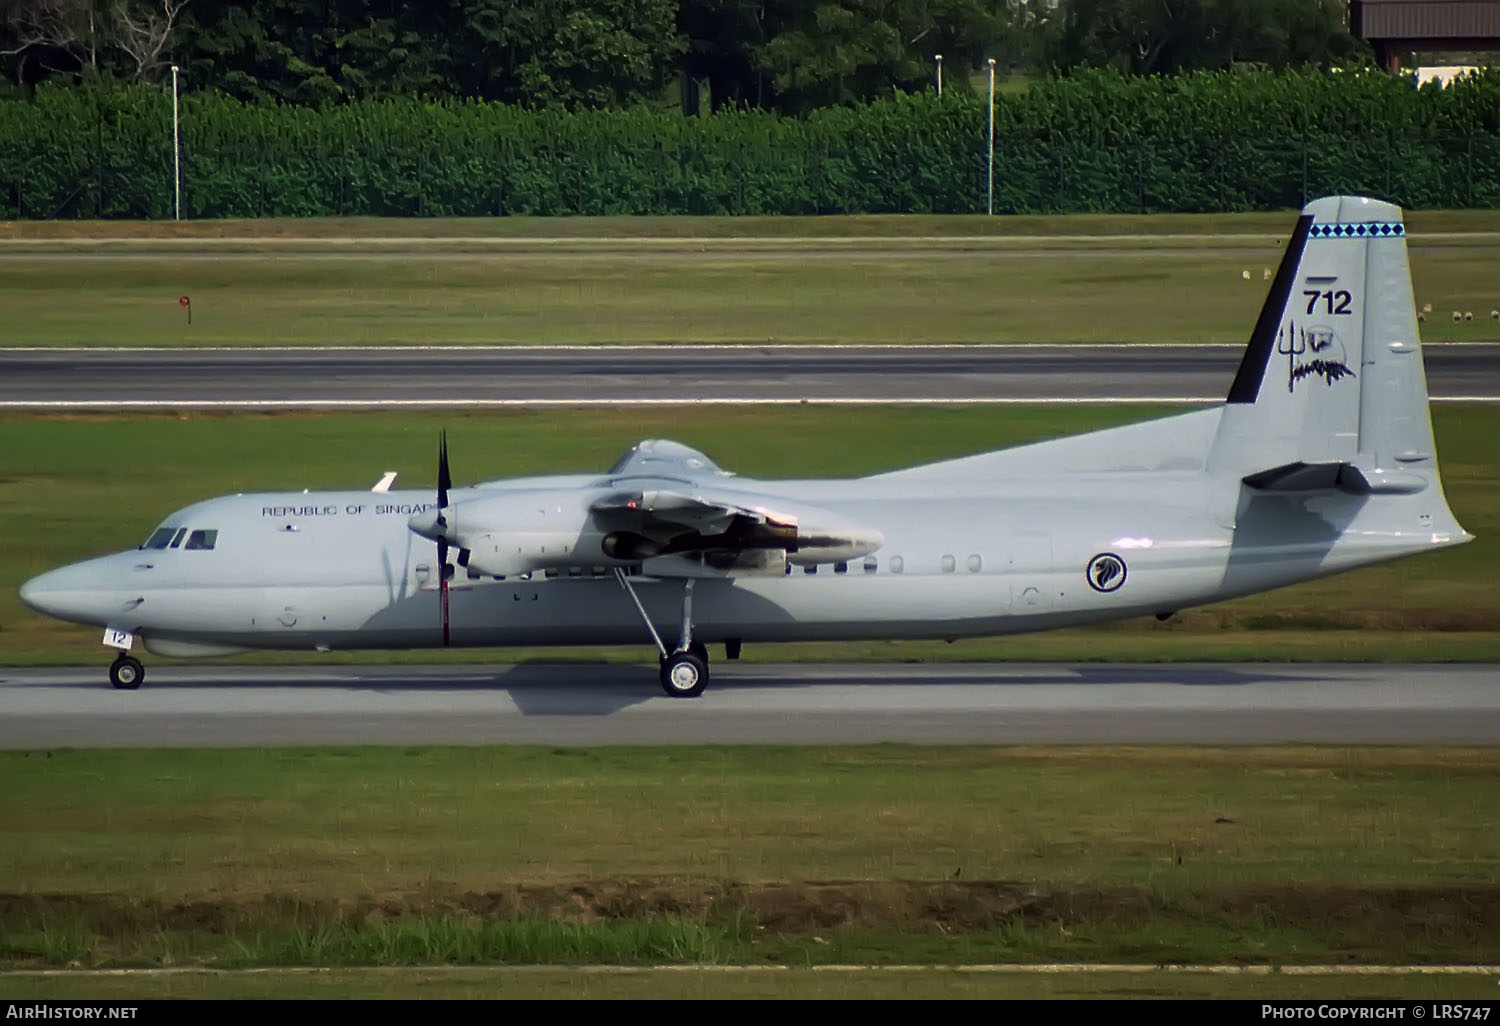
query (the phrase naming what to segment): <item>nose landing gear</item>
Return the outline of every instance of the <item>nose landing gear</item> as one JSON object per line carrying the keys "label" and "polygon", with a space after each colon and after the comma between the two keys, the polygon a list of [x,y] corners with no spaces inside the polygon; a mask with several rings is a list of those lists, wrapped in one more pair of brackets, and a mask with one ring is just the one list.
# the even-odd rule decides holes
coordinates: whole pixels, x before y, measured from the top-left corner
{"label": "nose landing gear", "polygon": [[138,660],[121,652],[116,658],[109,668],[109,679],[114,689],[131,690],[139,689],[145,675],[142,663]]}

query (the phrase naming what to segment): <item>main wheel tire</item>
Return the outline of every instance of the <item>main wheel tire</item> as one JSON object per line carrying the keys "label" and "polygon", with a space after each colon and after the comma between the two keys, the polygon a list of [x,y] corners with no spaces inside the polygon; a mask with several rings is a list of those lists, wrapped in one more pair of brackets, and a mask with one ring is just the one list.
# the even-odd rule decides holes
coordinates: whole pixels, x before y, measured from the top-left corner
{"label": "main wheel tire", "polygon": [[144,679],[144,668],[140,661],[130,656],[120,655],[111,665],[109,669],[110,682],[115,689],[128,690],[134,690],[139,688]]}
{"label": "main wheel tire", "polygon": [[706,665],[709,663],[709,656],[707,648],[705,644],[699,641],[691,641],[688,646],[687,651],[696,656]]}
{"label": "main wheel tire", "polygon": [[671,697],[687,698],[701,696],[708,682],[709,672],[706,662],[690,651],[679,651],[671,655],[662,663],[660,679],[664,692]]}

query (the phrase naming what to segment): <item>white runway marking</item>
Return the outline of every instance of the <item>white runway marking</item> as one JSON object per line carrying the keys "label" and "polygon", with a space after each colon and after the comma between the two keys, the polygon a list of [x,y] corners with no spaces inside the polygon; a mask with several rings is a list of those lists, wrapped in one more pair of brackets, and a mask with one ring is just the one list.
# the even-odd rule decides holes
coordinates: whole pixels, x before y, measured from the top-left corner
{"label": "white runway marking", "polygon": [[[191,410],[534,408],[600,407],[972,405],[1013,406],[1141,403],[1172,407],[1220,404],[1238,343],[1030,343],[993,345],[951,342],[919,344],[693,344],[274,347],[0,349],[0,410]],[[1494,366],[1497,344],[1434,344],[1427,355],[1430,388],[1436,402],[1500,403]]]}
{"label": "white runway marking", "polygon": [[[807,343],[768,341],[748,341],[724,343],[688,342],[626,343],[430,344],[263,346],[254,345],[166,346],[0,346],[0,353],[53,354],[77,355],[127,353],[135,354],[228,352],[247,355],[288,353],[337,355],[364,352],[508,353],[541,354],[551,352],[643,352],[676,353],[698,350],[748,352],[759,350],[838,353],[852,349],[905,351],[958,350],[1027,350],[1034,349],[1091,350],[1174,349],[1179,348],[1245,350],[1244,342],[1081,342],[959,342],[937,343],[874,342],[829,342]],[[1492,344],[1483,340],[1422,342],[1422,348]]]}
{"label": "white runway marking", "polygon": [[[971,342],[935,343],[883,343],[879,342],[805,343],[779,342],[769,339],[764,342],[754,341],[723,343],[680,342],[635,343],[433,344],[266,346],[20,346],[0,347],[0,353],[55,354],[145,354],[166,353],[188,355],[203,352],[228,352],[248,355],[285,353],[338,355],[361,352],[402,353],[406,352],[543,354],[551,352],[643,352],[678,353],[704,350],[746,352],[761,350],[838,353],[852,349],[889,351],[1048,349],[1136,349],[1193,347],[1244,350],[1243,343],[1105,342],[1041,342],[997,343]],[[1423,346],[1473,344],[1433,342]]]}
{"label": "white runway marking", "polygon": [[[1223,403],[1223,396],[1106,397],[1040,398],[1012,397],[896,397],[888,398],[832,397],[787,398],[774,397],[668,398],[617,398],[507,399],[480,398],[414,399],[180,400],[78,400],[0,401],[0,410],[29,410],[280,409],[333,408],[359,409],[468,407],[473,408],[666,407],[697,406],[798,406],[989,405],[1012,406],[1056,405],[1209,405]],[[1500,402],[1500,396],[1477,395],[1469,396],[1431,396],[1430,402],[1491,404]]]}
{"label": "white runway marking", "polygon": [[[427,399],[325,399],[249,400],[22,400],[0,401],[0,409],[35,410],[206,409],[274,409],[325,408],[374,409],[397,407],[422,408],[467,407],[628,407],[833,405],[837,406],[928,405],[1023,405],[1156,404],[1193,405],[1223,402],[1222,397],[1064,398],[981,397],[918,397],[898,398],[828,397],[790,398],[781,397],[667,398],[571,397],[563,399],[469,398]],[[1500,396],[1495,399],[1467,399],[1474,402],[1500,401]]]}

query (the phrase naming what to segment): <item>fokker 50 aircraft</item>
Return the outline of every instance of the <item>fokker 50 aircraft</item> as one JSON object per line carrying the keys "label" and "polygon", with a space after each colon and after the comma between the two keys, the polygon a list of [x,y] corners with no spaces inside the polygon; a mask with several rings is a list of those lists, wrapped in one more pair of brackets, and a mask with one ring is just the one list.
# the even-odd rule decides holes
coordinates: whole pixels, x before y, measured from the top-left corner
{"label": "fokker 50 aircraft", "polygon": [[708,681],[708,642],[736,658],[743,642],[1000,635],[1170,612],[1472,540],[1448,509],[1439,480],[1400,209],[1364,198],[1328,197],[1311,202],[1300,215],[1224,405],[1162,419],[855,479],[762,481],[736,477],[685,444],[641,441],[602,473],[496,481],[453,493],[444,440],[436,492],[388,491],[389,475],[373,491],[238,495],[199,502],[167,517],[140,548],[47,572],[22,587],[21,599],[43,614],[104,628],[104,644],[121,650],[109,671],[116,688],[139,687],[143,666],[127,653],[136,640],[163,656],[212,656],[242,650],[655,643],[666,694],[697,697]]}

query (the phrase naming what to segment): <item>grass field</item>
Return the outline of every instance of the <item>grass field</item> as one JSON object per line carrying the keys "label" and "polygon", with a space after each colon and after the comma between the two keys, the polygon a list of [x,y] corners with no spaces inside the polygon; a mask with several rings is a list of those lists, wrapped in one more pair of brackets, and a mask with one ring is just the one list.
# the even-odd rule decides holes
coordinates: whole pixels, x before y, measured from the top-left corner
{"label": "grass field", "polygon": [[[26,578],[63,563],[136,545],[170,512],[206,496],[246,491],[369,487],[387,468],[400,471],[399,487],[426,487],[434,480],[435,440],[440,424],[448,428],[458,483],[516,475],[601,469],[638,437],[674,437],[702,448],[723,465],[751,477],[852,476],[1162,414],[1160,409],[1114,406],[1059,408],[809,408],[664,409],[331,414],[0,415],[0,664],[95,662],[102,657],[95,631],[41,618],[22,608],[15,592]],[[1500,472],[1492,445],[1500,433],[1500,409],[1442,405],[1434,415],[1446,493],[1461,523],[1479,539],[1467,546],[1183,614],[1163,625],[1151,620],[1043,635],[957,643],[751,646],[745,658],[890,659],[1368,659],[1432,661],[1500,657],[1500,499]],[[477,650],[455,653],[419,652],[405,658],[495,661],[544,657],[642,660],[650,653],[640,650]]]}
{"label": "grass field", "polygon": [[1299,976],[1280,973],[1233,976],[1185,971],[1030,974],[969,972],[945,967],[895,971],[832,971],[793,967],[741,973],[715,970],[639,969],[608,970],[423,967],[418,969],[275,970],[245,974],[193,971],[131,976],[101,976],[79,973],[42,977],[0,973],[0,989],[10,1000],[58,999],[83,1000],[156,999],[483,999],[828,999],[855,1000],[1157,998],[1264,1000],[1361,999],[1494,1000],[1497,980],[1488,975]]}
{"label": "grass field", "polygon": [[1146,964],[1403,964],[1500,962],[1500,855],[1489,815],[1500,795],[1500,751],[1493,749],[1018,749],[881,746],[829,748],[172,750],[0,753],[0,820],[9,825],[0,858],[0,963],[9,966],[320,966],[486,964],[696,964],[853,965],[1081,962]]}
{"label": "grass field", "polygon": [[[0,226],[0,345],[242,345],[668,342],[789,342],[1240,341],[1247,337],[1291,222],[1290,214],[1216,216],[1179,215],[985,219],[948,217],[371,220],[266,221],[165,224],[23,222]],[[1412,263],[1417,302],[1434,308],[1422,331],[1431,340],[1499,339],[1500,217],[1494,212],[1413,214]],[[192,299],[192,326],[177,301],[183,294]],[[1472,321],[1452,322],[1454,310],[1473,313]]]}

